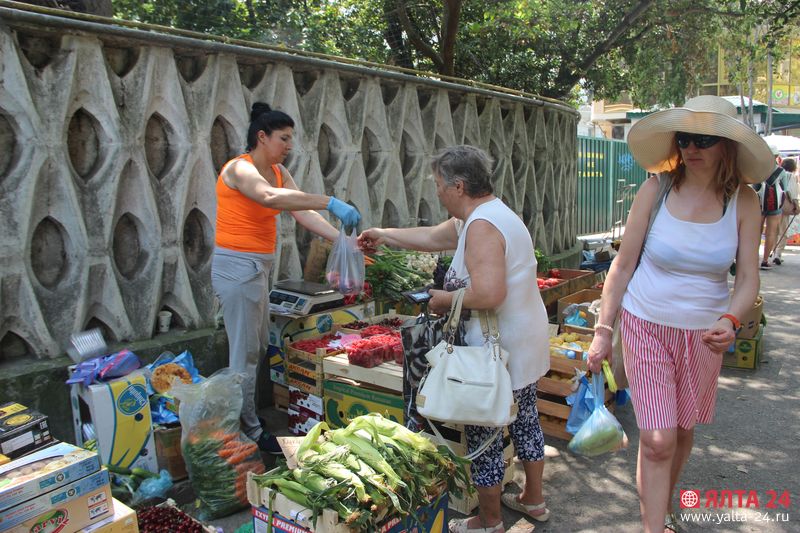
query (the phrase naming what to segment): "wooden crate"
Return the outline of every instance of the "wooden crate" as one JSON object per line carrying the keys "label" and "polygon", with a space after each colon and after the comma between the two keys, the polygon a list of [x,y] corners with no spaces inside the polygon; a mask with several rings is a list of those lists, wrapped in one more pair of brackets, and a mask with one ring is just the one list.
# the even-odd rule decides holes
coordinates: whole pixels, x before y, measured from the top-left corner
{"label": "wooden crate", "polygon": [[318,348],[315,354],[295,349],[288,345],[286,347],[286,380],[288,385],[293,386],[305,392],[319,396],[322,396],[323,386],[323,360],[330,355],[324,348]]}
{"label": "wooden crate", "polygon": [[284,412],[288,412],[288,407],[290,403],[289,396],[288,386],[283,385],[276,383],[272,383],[273,391],[273,402],[275,409]]}
{"label": "wooden crate", "polygon": [[[560,299],[579,291],[583,289],[590,289],[596,282],[596,272],[589,270],[559,269],[562,282],[553,287],[542,289],[540,291],[545,307],[555,303]],[[542,278],[547,278],[546,273],[536,276]]]}
{"label": "wooden crate", "polygon": [[[366,317],[360,321],[372,325],[376,324],[387,318],[397,318],[404,321],[417,318],[416,316],[400,314],[393,310],[389,310],[389,312],[376,315],[372,317]],[[356,329],[346,328],[341,326],[337,326],[337,331],[341,331],[342,333],[353,334],[360,334],[360,330]]]}
{"label": "wooden crate", "polygon": [[339,353],[325,358],[323,362],[323,373],[326,378],[339,377],[347,378],[352,380],[377,386],[385,389],[403,393],[403,366],[391,361],[383,363],[375,367],[367,368],[356,365],[351,365],[346,353]]}
{"label": "wooden crate", "polygon": [[[601,298],[602,290],[589,288],[585,288],[571,292],[570,292],[559,298],[556,310],[557,318],[560,324],[564,322],[564,316],[563,312],[569,305],[574,304],[589,303]],[[586,316],[590,326],[594,326],[594,316]]]}

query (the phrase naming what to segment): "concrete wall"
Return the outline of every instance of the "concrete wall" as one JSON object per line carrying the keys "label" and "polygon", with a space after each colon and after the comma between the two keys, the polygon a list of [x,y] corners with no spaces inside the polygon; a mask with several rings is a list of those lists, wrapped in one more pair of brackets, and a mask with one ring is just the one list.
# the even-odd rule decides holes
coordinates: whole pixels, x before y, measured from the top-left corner
{"label": "concrete wall", "polygon": [[[152,338],[158,310],[170,309],[175,327],[192,330],[214,326],[215,301],[209,283],[215,219],[214,183],[220,165],[243,150],[251,102],[264,101],[289,113],[297,121],[295,150],[286,164],[303,190],[345,198],[361,210],[365,225],[405,226],[437,223],[447,216],[438,203],[426,159],[441,147],[466,142],[486,149],[496,158],[495,191],[521,215],[539,247],[554,255],[572,250],[576,241],[576,112],[566,106],[402,75],[273,52],[33,14],[0,7],[0,217],[0,365],[62,355],[71,332],[100,326],[109,342],[124,342]],[[299,277],[310,236],[281,215],[278,277]]]}

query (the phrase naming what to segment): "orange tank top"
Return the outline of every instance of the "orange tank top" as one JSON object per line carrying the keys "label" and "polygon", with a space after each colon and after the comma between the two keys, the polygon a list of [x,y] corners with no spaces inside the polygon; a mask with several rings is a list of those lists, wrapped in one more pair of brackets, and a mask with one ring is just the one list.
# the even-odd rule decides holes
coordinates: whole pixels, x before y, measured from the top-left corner
{"label": "orange tank top", "polygon": [[[248,154],[244,154],[233,159],[224,165],[219,174],[216,186],[217,205],[216,226],[216,246],[236,251],[256,253],[273,254],[275,250],[277,237],[276,222],[276,217],[281,211],[276,209],[268,208],[247,197],[239,191],[226,185],[222,176],[229,165],[238,160],[244,160],[253,163],[252,157]],[[271,165],[277,179],[277,187],[282,187],[283,183],[281,171],[279,165]]]}

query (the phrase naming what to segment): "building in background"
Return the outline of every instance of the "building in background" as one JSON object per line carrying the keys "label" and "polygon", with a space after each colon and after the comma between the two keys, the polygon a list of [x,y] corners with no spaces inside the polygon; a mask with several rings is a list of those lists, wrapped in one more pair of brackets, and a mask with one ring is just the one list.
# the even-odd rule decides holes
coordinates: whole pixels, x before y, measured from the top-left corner
{"label": "building in background", "polygon": [[[772,133],[800,137],[800,38],[792,40],[787,57],[773,58],[772,69],[771,103],[772,109]],[[631,126],[639,119],[654,111],[635,108],[628,94],[624,93],[614,102],[604,101],[596,101],[591,103],[591,117],[589,123],[594,125],[602,131],[605,138],[625,140]],[[714,95],[724,97],[736,105],[741,117],[742,99],[739,95],[739,87],[728,80],[728,71],[725,59],[727,52],[720,48],[716,54],[716,59],[704,80],[699,94]],[[765,135],[768,116],[770,89],[767,60],[754,64],[753,112],[756,131]],[[744,96],[744,106],[749,107],[749,98]]]}

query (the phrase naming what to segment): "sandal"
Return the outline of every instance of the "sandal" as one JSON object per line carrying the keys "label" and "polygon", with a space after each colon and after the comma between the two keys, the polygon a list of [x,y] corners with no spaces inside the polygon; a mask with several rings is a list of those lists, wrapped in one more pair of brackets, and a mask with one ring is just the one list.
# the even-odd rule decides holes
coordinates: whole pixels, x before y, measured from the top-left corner
{"label": "sandal", "polygon": [[673,513],[668,513],[665,518],[664,528],[677,533],[680,531],[678,524],[677,516]]}
{"label": "sandal", "polygon": [[541,504],[531,505],[524,504],[518,500],[518,494],[505,493],[501,495],[501,502],[511,509],[522,513],[538,521],[543,522],[549,520],[550,513],[543,501]]}
{"label": "sandal", "polygon": [[494,526],[486,528],[469,528],[468,523],[471,517],[466,518],[450,520],[448,524],[449,533],[506,533],[502,522]]}

